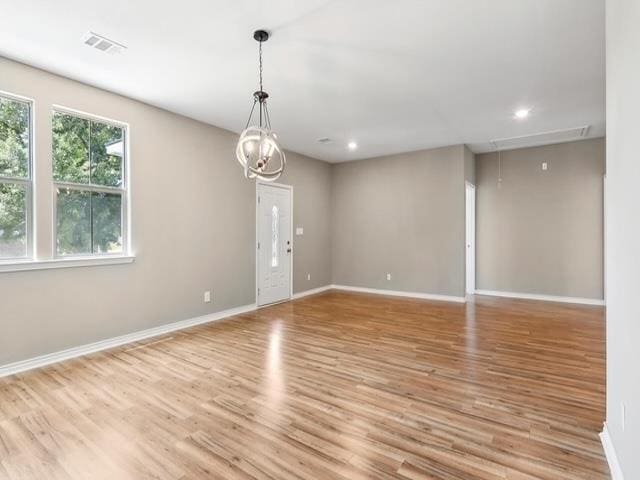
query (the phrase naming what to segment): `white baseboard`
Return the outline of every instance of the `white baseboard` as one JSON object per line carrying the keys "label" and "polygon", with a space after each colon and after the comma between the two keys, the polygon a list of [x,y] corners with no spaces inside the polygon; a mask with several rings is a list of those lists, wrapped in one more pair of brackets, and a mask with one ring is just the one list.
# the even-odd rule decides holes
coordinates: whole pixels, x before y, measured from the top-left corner
{"label": "white baseboard", "polygon": [[513,298],[535,300],[554,302],[578,304],[593,305],[604,306],[605,304],[604,300],[587,298],[575,297],[554,296],[550,295],[522,293],[502,291],[480,290],[476,290],[474,294],[481,295],[502,297]]}
{"label": "white baseboard", "polygon": [[602,433],[600,435],[601,440],[606,457],[610,470],[612,480],[624,480],[623,474],[613,445],[612,440],[609,434],[606,422],[605,421]]}
{"label": "white baseboard", "polygon": [[326,285],[324,286],[300,292],[294,294],[291,299],[294,300],[308,296],[324,292],[333,288],[333,286],[331,285]]}
{"label": "white baseboard", "polygon": [[134,342],[198,325],[253,311],[257,308],[255,303],[202,316],[176,322],[145,330],[139,331],[60,351],[5,365],[0,366],[0,377],[11,375],[88,354]]}
{"label": "white baseboard", "polygon": [[331,285],[331,288],[338,290],[373,294],[423,299],[439,301],[462,303],[466,303],[466,298],[462,297],[446,295],[422,293],[416,292],[396,291],[392,290],[378,289],[340,285]]}

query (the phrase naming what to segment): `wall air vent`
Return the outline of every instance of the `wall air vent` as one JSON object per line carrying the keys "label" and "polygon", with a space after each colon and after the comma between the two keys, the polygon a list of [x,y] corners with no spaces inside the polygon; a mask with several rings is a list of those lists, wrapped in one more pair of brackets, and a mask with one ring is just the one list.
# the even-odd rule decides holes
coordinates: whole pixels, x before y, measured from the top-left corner
{"label": "wall air vent", "polygon": [[539,146],[574,141],[586,138],[589,130],[589,126],[584,126],[573,128],[553,131],[523,136],[492,140],[490,143],[495,150],[503,150]]}
{"label": "wall air vent", "polygon": [[100,51],[111,54],[115,54],[123,52],[127,47],[119,43],[109,39],[103,36],[93,32],[89,32],[85,35],[84,42],[85,44]]}

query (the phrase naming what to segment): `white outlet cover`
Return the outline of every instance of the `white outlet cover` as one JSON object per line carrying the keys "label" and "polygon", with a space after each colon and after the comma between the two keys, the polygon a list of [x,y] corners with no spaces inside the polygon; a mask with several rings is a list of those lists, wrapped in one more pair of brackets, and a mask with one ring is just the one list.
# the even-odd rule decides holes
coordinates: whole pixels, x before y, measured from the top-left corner
{"label": "white outlet cover", "polygon": [[311,276],[309,273],[307,276],[307,280],[311,280]]}
{"label": "white outlet cover", "polygon": [[299,236],[303,235],[304,234],[304,230],[303,227],[296,227],[296,235]]}
{"label": "white outlet cover", "polygon": [[389,273],[387,273],[387,280],[390,281],[391,279],[391,274]]}
{"label": "white outlet cover", "polygon": [[210,303],[211,301],[211,292],[209,291],[205,291],[204,294],[204,302],[206,303]]}
{"label": "white outlet cover", "polygon": [[545,171],[548,169],[548,165],[547,162],[543,162],[542,165],[542,170]]}

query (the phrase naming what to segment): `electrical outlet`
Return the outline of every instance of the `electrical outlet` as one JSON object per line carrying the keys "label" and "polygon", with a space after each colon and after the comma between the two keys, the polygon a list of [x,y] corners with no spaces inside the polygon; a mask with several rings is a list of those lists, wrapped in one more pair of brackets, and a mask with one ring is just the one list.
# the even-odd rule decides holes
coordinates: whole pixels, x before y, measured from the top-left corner
{"label": "electrical outlet", "polygon": [[391,273],[387,273],[387,277],[386,275],[387,281],[389,281],[391,280]]}
{"label": "electrical outlet", "polygon": [[204,294],[204,302],[206,303],[210,303],[211,301],[211,291],[205,291]]}
{"label": "electrical outlet", "polygon": [[307,276],[307,280],[310,281],[311,280],[311,276],[308,272]]}
{"label": "electrical outlet", "polygon": [[624,403],[621,403],[621,428],[623,432],[625,431],[626,415],[626,407]]}

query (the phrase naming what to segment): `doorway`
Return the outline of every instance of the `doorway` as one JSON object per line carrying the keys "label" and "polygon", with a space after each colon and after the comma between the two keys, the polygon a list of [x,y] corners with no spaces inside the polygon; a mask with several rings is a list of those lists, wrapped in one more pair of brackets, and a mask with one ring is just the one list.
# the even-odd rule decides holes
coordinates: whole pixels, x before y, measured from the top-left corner
{"label": "doorway", "polygon": [[472,183],[465,182],[465,203],[466,207],[465,212],[465,222],[466,226],[465,243],[466,273],[466,294],[474,294],[476,289],[475,284],[475,215],[476,211],[475,206],[475,187]]}
{"label": "doorway", "polygon": [[278,184],[258,182],[256,194],[257,206],[256,223],[257,245],[256,268],[256,297],[258,306],[266,305],[290,299],[292,295],[292,222],[293,198],[291,186]]}

